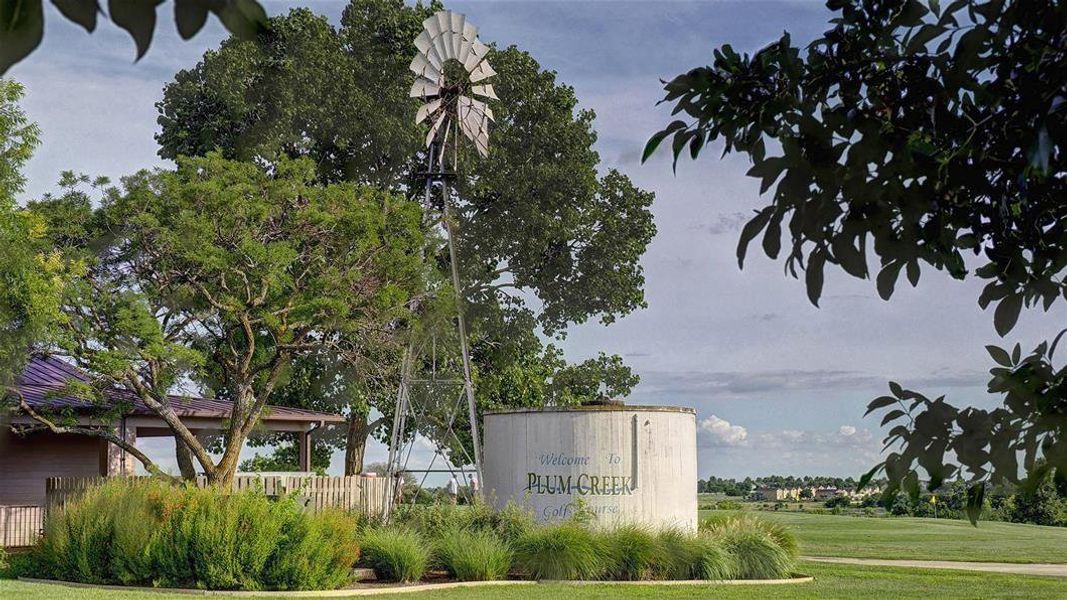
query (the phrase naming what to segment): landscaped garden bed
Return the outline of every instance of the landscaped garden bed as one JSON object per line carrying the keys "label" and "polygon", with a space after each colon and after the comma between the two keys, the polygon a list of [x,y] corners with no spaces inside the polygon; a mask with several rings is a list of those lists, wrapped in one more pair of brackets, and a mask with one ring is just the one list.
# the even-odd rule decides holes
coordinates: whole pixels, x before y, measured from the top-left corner
{"label": "landscaped garden bed", "polygon": [[[575,519],[548,525],[536,524],[527,513],[513,506],[500,512],[485,506],[400,506],[388,525],[338,511],[305,512],[291,499],[273,500],[254,490],[231,493],[173,485],[160,481],[116,480],[93,489],[71,504],[50,514],[41,543],[23,559],[19,575],[90,584],[217,590],[319,590],[373,588],[424,583],[547,580],[616,582],[751,581],[789,580],[795,568],[796,543],[791,533],[780,525],[742,515],[710,523],[697,533],[676,529],[651,530],[638,525],[598,526],[583,520],[580,509]],[[375,572],[374,583],[359,582],[356,567]]]}

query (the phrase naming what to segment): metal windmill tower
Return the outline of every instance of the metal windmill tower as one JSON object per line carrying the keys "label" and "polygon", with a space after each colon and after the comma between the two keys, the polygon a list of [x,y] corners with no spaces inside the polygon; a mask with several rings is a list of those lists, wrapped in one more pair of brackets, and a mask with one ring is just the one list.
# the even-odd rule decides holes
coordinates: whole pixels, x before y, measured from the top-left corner
{"label": "metal windmill tower", "polygon": [[[488,153],[488,125],[495,117],[486,102],[475,98],[498,99],[491,84],[484,82],[496,73],[485,59],[489,49],[477,39],[477,30],[462,14],[441,10],[423,22],[424,29],[414,42],[418,50],[409,68],[417,75],[409,96],[424,101],[416,116],[416,125],[426,121],[431,125],[426,137],[427,167],[425,174],[424,205],[430,210],[432,193],[437,189],[441,199],[441,218],[449,249],[452,286],[455,294],[457,331],[462,362],[462,380],[438,377],[436,367],[436,336],[432,342],[432,368],[429,375],[413,373],[425,348],[410,345],[404,359],[390,443],[388,474],[391,482],[398,483],[403,473],[423,473],[421,484],[429,473],[459,473],[462,482],[466,483],[467,465],[472,465],[478,482],[482,482],[482,456],[463,303],[463,294],[456,248],[450,183],[457,171],[461,133],[484,158]],[[409,469],[407,463],[422,427],[419,421],[428,419],[429,406],[421,405],[413,390],[420,385],[430,389],[431,395],[462,382],[462,394],[446,404],[446,415],[435,439],[430,440],[435,448],[434,458],[427,468]],[[474,456],[468,455],[455,428],[456,416],[466,407]],[[456,456],[445,446],[454,441],[462,450],[462,456]],[[386,505],[388,510],[399,494],[390,493]],[[443,468],[434,468],[438,458],[443,458]]]}

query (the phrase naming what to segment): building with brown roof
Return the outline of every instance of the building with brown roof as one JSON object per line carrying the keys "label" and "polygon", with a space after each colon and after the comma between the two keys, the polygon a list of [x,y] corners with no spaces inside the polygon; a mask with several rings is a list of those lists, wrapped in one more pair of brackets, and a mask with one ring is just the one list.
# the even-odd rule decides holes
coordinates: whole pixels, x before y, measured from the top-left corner
{"label": "building with brown roof", "polygon": [[[0,505],[43,505],[45,498],[45,479],[52,477],[90,477],[134,474],[137,460],[120,448],[102,439],[78,434],[58,434],[47,431],[36,431],[23,435],[14,435],[6,424],[0,430]],[[89,382],[87,375],[57,357],[38,355],[33,357],[16,382],[15,388],[35,411],[59,412],[83,425],[98,425],[101,406],[66,393],[70,383]],[[261,424],[266,430],[298,433],[301,471],[310,471],[310,432],[327,423],[341,423],[346,420],[337,414],[268,405],[261,418]],[[121,407],[117,420],[111,421],[125,441],[135,443],[140,438],[172,436],[172,432],[160,417],[129,392],[117,389],[104,394],[111,407]],[[171,405],[193,434],[209,434],[223,430],[233,406],[228,401],[190,396],[171,396]],[[36,422],[29,416],[16,411],[10,415],[12,425],[32,425]]]}

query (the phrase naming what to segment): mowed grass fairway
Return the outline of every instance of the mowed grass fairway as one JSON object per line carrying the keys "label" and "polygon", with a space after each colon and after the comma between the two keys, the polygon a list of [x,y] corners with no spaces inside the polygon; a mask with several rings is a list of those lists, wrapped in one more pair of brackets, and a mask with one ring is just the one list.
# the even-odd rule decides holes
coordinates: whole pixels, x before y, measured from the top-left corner
{"label": "mowed grass fairway", "polygon": [[[980,521],[976,528],[966,521],[895,517],[877,518],[763,511],[756,513],[763,518],[776,520],[789,525],[798,536],[801,555],[865,558],[1035,563],[1067,563],[1067,528]],[[732,513],[725,511],[701,511],[701,518],[714,518]]]}
{"label": "mowed grass fairway", "polygon": [[[1067,580],[1057,578],[891,568],[878,568],[802,563],[801,570],[816,577],[815,583],[780,586],[620,586],[601,585],[573,586],[553,584],[513,587],[481,587],[375,597],[420,600],[575,600],[716,598],[729,599],[749,599],[838,598],[844,599],[921,598],[1067,598]],[[182,600],[192,596],[145,592],[123,592],[76,589],[0,579],[0,598],[30,600]]]}

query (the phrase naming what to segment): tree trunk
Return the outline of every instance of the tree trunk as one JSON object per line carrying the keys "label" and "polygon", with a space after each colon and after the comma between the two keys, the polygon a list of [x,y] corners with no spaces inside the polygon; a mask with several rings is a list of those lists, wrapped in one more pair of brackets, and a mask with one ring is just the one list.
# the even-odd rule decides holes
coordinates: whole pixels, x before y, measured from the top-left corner
{"label": "tree trunk", "polygon": [[182,479],[190,481],[195,480],[196,476],[196,471],[193,454],[188,445],[179,436],[174,436],[177,463]]}
{"label": "tree trunk", "polygon": [[209,478],[210,482],[227,491],[232,488],[239,463],[239,459],[240,451],[243,446],[243,436],[239,441],[235,441],[237,436],[231,433],[231,438],[227,440],[226,446],[226,450],[222,458],[218,461],[214,478]]}
{"label": "tree trunk", "polygon": [[346,445],[345,468],[344,474],[348,476],[357,475],[362,472],[364,465],[364,459],[367,439],[372,429],[368,426],[368,417],[364,414],[353,414],[349,419]]}

